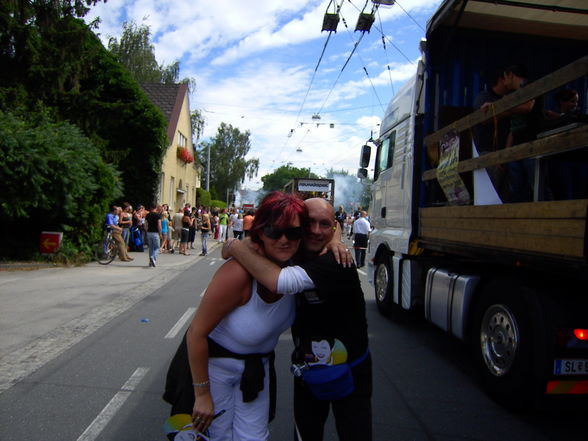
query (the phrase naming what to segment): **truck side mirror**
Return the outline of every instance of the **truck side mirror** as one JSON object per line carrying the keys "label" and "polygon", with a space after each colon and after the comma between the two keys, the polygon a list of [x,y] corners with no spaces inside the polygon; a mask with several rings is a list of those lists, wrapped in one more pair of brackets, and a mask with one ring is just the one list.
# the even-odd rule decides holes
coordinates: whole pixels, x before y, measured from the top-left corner
{"label": "truck side mirror", "polygon": [[367,169],[365,168],[359,168],[357,173],[357,177],[361,179],[366,178],[367,178]]}
{"label": "truck side mirror", "polygon": [[360,161],[360,167],[363,168],[367,168],[369,164],[371,153],[371,146],[367,145],[363,145],[362,147]]}

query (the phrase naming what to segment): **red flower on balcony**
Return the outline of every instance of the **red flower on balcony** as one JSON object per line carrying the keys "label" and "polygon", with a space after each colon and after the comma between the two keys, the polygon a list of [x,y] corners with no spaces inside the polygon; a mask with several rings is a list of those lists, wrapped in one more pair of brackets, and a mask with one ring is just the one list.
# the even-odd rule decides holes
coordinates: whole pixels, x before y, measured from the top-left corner
{"label": "red flower on balcony", "polygon": [[177,150],[177,157],[185,163],[188,164],[194,162],[194,157],[187,148],[182,147],[178,147]]}

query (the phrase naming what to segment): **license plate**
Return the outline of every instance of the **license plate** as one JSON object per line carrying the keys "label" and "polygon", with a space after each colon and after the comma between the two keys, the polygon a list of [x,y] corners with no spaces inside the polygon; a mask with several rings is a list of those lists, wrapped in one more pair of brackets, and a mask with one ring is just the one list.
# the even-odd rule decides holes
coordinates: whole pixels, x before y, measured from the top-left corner
{"label": "license plate", "polygon": [[588,374],[588,360],[580,359],[555,359],[554,362],[554,375],[584,375]]}

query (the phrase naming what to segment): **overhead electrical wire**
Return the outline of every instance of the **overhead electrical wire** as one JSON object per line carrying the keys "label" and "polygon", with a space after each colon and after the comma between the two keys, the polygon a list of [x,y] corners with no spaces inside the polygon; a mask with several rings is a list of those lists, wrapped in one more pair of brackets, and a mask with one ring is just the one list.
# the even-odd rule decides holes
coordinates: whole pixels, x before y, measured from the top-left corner
{"label": "overhead electrical wire", "polygon": [[[346,67],[354,54],[358,46],[362,40],[365,34],[362,32],[361,36],[355,43],[352,50],[344,64],[340,70],[338,75],[319,110],[315,113],[319,116],[323,109],[331,95],[341,76]],[[342,20],[347,30],[348,28],[345,18],[341,17]]]}
{"label": "overhead electrical wire", "polygon": [[424,32],[426,33],[426,30],[406,11],[398,1],[398,0],[395,1],[395,2],[410,19]]}
{"label": "overhead electrical wire", "polygon": [[[297,115],[295,120],[294,127],[296,127],[310,91],[314,82],[317,72],[322,60],[331,37],[332,31],[328,31],[328,36],[324,44],[320,55],[314,70],[308,87]],[[333,4],[335,14],[339,14],[342,5],[345,0],[341,0],[341,4],[337,4],[336,0],[331,0],[327,6],[326,11],[328,11],[329,7]],[[283,150],[287,145],[289,141],[291,134],[295,130],[292,129],[284,144],[280,150],[278,154],[278,159],[281,155]],[[304,136],[309,132],[307,132]]]}
{"label": "overhead electrical wire", "polygon": [[386,58],[386,64],[390,82],[390,84],[392,91],[392,96],[394,96],[395,92],[392,77],[390,65],[390,61],[389,61],[387,49],[386,47],[385,36],[383,32],[383,26],[380,13],[377,11],[378,16],[378,20],[380,24],[380,29],[382,30],[381,34],[384,51]]}

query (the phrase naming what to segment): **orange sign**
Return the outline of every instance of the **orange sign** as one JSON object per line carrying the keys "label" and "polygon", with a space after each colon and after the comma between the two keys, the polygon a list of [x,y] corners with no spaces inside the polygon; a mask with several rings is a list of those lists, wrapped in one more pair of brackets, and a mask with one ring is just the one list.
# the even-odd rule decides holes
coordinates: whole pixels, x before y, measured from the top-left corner
{"label": "orange sign", "polygon": [[60,248],[63,232],[42,232],[40,238],[39,246],[41,254],[52,254],[56,252]]}

